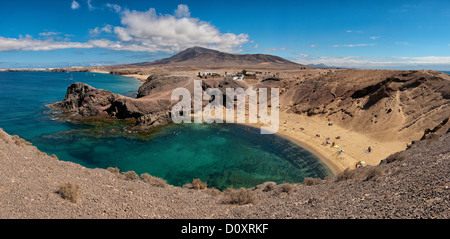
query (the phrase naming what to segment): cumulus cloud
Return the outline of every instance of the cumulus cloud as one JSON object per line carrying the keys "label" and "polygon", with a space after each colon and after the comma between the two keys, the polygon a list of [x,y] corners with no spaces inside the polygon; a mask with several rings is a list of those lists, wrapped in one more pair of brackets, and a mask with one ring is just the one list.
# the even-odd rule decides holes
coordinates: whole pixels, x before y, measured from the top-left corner
{"label": "cumulus cloud", "polygon": [[[170,53],[182,50],[189,47],[197,46],[201,46],[229,52],[237,51],[237,48],[248,41],[248,35],[243,33],[237,35],[232,33],[220,33],[218,29],[212,25],[199,19],[190,17],[189,8],[185,5],[180,4],[174,14],[158,15],[153,7],[145,12],[125,9],[121,14],[121,25],[113,28],[118,40],[134,46],[141,46],[143,52],[147,49],[154,49],[157,51],[161,51]],[[137,50],[140,48],[132,48]]]}
{"label": "cumulus cloud", "polygon": [[184,4],[179,4],[177,9],[175,11],[175,16],[179,18],[184,17],[190,17],[190,12],[188,6]]}
{"label": "cumulus cloud", "polygon": [[106,6],[110,9],[117,13],[121,12],[122,8],[120,5],[116,4],[107,3]]}
{"label": "cumulus cloud", "polygon": [[79,8],[80,8],[80,4],[74,0],[73,0],[71,5],[71,9],[75,10]]}
{"label": "cumulus cloud", "polygon": [[[85,43],[75,42],[71,42],[67,39],[57,38],[59,42],[54,39],[38,40],[30,37],[17,39],[13,38],[0,38],[0,51],[18,50],[31,51],[35,51],[40,50],[45,51],[69,48],[104,48],[114,50],[121,50],[139,52],[162,52],[171,53],[180,51],[190,47],[198,46],[205,47],[227,52],[238,52],[244,43],[247,43],[249,36],[246,34],[221,33],[217,28],[209,23],[190,17],[189,9],[187,5],[180,4],[173,15],[169,14],[159,14],[152,8],[144,12],[125,9],[124,11],[119,5],[113,4],[107,4],[106,6],[119,13],[121,20],[121,26],[116,26],[106,25],[89,30],[90,37],[97,37],[103,33],[109,33],[108,39],[92,39]],[[61,33],[52,32],[40,33],[40,36],[51,38],[56,35]],[[91,1],[87,1],[89,8],[92,9]]]}
{"label": "cumulus cloud", "polygon": [[30,36],[27,35],[25,38],[21,37],[18,39],[14,38],[10,38],[0,37],[0,51],[11,51],[15,50],[19,51],[48,51],[61,49],[78,48],[93,48],[92,44],[86,43],[71,42],[59,41],[54,41],[53,39],[45,40],[40,40],[34,39]]}
{"label": "cumulus cloud", "polygon": [[89,34],[92,36],[96,36],[102,33],[103,32],[108,33],[112,33],[112,26],[108,24],[101,28],[99,27],[95,27],[97,28],[91,29],[89,30]]}
{"label": "cumulus cloud", "polygon": [[61,34],[60,32],[53,32],[49,31],[51,32],[45,32],[39,33],[40,36],[47,37],[55,36]]}

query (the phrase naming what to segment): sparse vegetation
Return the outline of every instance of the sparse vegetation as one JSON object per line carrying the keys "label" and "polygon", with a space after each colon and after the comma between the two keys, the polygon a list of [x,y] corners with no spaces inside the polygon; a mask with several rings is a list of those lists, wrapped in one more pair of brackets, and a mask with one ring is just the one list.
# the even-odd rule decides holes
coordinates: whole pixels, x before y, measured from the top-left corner
{"label": "sparse vegetation", "polygon": [[270,182],[266,184],[263,190],[263,192],[268,192],[273,190],[276,184],[272,182]]}
{"label": "sparse vegetation", "polygon": [[224,189],[223,195],[224,193],[224,198],[223,202],[225,203],[232,204],[237,204],[242,205],[246,204],[253,203],[256,201],[256,193],[253,191],[249,189],[242,188],[238,189],[229,188],[225,190]]}
{"label": "sparse vegetation", "polygon": [[142,173],[141,176],[142,181],[143,181],[153,186],[165,188],[167,185],[167,181],[161,178],[152,176],[147,173]]}
{"label": "sparse vegetation", "polygon": [[120,169],[117,167],[108,167],[106,170],[114,174],[118,174],[117,175],[120,173]]}
{"label": "sparse vegetation", "polygon": [[221,194],[222,192],[219,190],[215,188],[208,188],[205,190],[205,194],[206,193],[214,197],[215,197]]}
{"label": "sparse vegetation", "polygon": [[380,162],[382,163],[391,163],[397,161],[402,161],[406,159],[406,153],[404,151],[400,151],[402,152],[399,152],[392,154],[385,159]]}
{"label": "sparse vegetation", "polygon": [[69,201],[73,203],[75,203],[78,201],[80,194],[81,190],[81,186],[78,184],[71,182],[67,182],[59,185],[57,192],[62,198]]}
{"label": "sparse vegetation", "polygon": [[285,192],[283,193],[288,193],[288,194],[294,191],[294,188],[292,184],[286,183],[282,183],[284,184],[280,184],[279,187],[279,192],[281,193]]}
{"label": "sparse vegetation", "polygon": [[366,181],[368,180],[375,179],[384,175],[384,173],[383,169],[382,169],[378,167],[370,167],[368,170]]}
{"label": "sparse vegetation", "polygon": [[355,175],[354,171],[348,168],[343,171],[344,172],[339,173],[336,177],[336,182],[343,181],[350,179],[352,179]]}
{"label": "sparse vegetation", "polygon": [[0,127],[0,139],[6,142],[7,143],[9,143],[9,141],[6,136],[6,135],[2,130]]}
{"label": "sparse vegetation", "polygon": [[308,186],[317,185],[322,183],[322,180],[318,178],[305,178],[303,182],[304,185]]}
{"label": "sparse vegetation", "polygon": [[135,181],[140,179],[138,175],[137,175],[135,171],[127,171],[129,172],[122,173],[123,177],[124,177],[123,179],[131,181]]}
{"label": "sparse vegetation", "polygon": [[32,145],[31,143],[19,137],[18,135],[15,135],[11,137],[15,144],[21,147]]}
{"label": "sparse vegetation", "polygon": [[206,182],[202,182],[198,177],[197,179],[193,179],[192,183],[192,187],[195,189],[202,189],[207,188],[207,184]]}

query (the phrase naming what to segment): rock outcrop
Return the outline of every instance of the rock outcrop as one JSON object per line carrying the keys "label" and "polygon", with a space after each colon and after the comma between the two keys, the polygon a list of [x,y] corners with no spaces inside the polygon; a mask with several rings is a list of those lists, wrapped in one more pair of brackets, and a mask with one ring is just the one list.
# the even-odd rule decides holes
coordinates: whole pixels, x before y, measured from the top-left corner
{"label": "rock outcrop", "polygon": [[133,118],[137,120],[136,127],[149,128],[155,127],[163,124],[167,124],[170,118],[169,112],[172,104],[170,100],[162,98],[156,98],[136,99],[109,92],[109,91],[94,88],[86,84],[80,83],[75,83],[69,86],[64,100],[60,102],[51,105],[51,108],[63,111],[66,118],[81,120],[85,117],[114,117],[118,119],[126,119]]}
{"label": "rock outcrop", "polygon": [[[132,98],[110,92],[106,90],[95,88],[83,83],[75,83],[70,85],[67,90],[65,97],[62,101],[51,105],[51,108],[64,112],[64,117],[82,121],[84,117],[114,117],[118,119],[128,119],[132,118],[136,120],[136,125],[132,126],[133,130],[142,131],[150,130],[156,127],[171,123],[171,107],[179,101],[171,101],[171,94],[174,89],[181,87],[186,88],[193,96],[194,92],[194,78],[179,76],[173,76],[162,74],[156,75],[151,75],[143,85],[139,89],[137,98]],[[203,91],[209,88],[218,88],[225,96],[225,88],[236,88],[241,87],[245,89],[245,85],[229,79],[220,78],[216,79],[203,80],[201,85]],[[203,101],[203,105],[208,104],[208,101]]]}

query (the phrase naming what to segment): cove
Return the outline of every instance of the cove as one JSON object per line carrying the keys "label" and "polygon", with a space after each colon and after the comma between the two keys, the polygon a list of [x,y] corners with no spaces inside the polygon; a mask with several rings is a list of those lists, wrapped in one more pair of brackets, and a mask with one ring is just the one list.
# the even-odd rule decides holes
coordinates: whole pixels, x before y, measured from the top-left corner
{"label": "cove", "polygon": [[[302,182],[305,177],[323,178],[332,175],[330,170],[313,154],[292,142],[277,135],[261,135],[258,129],[236,124],[175,124],[163,127],[148,136],[144,137],[124,131],[121,122],[115,121],[97,125],[86,125],[57,120],[49,114],[49,110],[45,105],[63,99],[68,85],[73,83],[67,80],[68,73],[32,72],[13,73],[0,73],[1,88],[0,93],[0,126],[11,134],[18,134],[46,153],[57,155],[60,160],[71,161],[90,168],[118,167],[123,171],[134,171],[139,174],[146,173],[165,179],[170,185],[181,186],[196,177],[207,182],[208,186],[224,189],[230,186],[239,187],[253,187],[263,182],[272,181],[279,183],[289,182]],[[101,88],[121,94],[137,90],[139,83],[128,78],[102,74],[84,73],[73,73],[74,81],[87,83],[97,88]]]}

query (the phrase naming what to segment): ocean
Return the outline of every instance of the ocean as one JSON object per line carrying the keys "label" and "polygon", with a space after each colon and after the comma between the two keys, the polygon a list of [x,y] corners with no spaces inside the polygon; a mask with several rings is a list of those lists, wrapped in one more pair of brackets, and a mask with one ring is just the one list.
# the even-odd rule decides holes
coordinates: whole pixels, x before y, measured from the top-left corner
{"label": "ocean", "polygon": [[170,184],[178,186],[191,182],[194,177],[207,182],[208,186],[224,189],[232,185],[236,187],[252,187],[267,181],[273,181],[278,183],[291,182],[302,182],[305,177],[323,178],[332,175],[331,171],[313,154],[288,140],[276,135],[261,135],[258,129],[235,124],[183,124],[164,127],[149,135],[143,136],[128,133],[120,129],[126,126],[116,121],[87,125],[57,119],[51,114],[55,112],[46,105],[62,100],[69,85],[74,82],[81,82],[116,93],[134,96],[141,83],[135,79],[107,74],[89,73],[18,72],[0,72],[0,127],[10,134],[17,134],[48,154],[55,154],[61,160],[74,162],[90,168],[118,167],[123,171],[134,171],[139,174],[146,173],[165,179]]}

